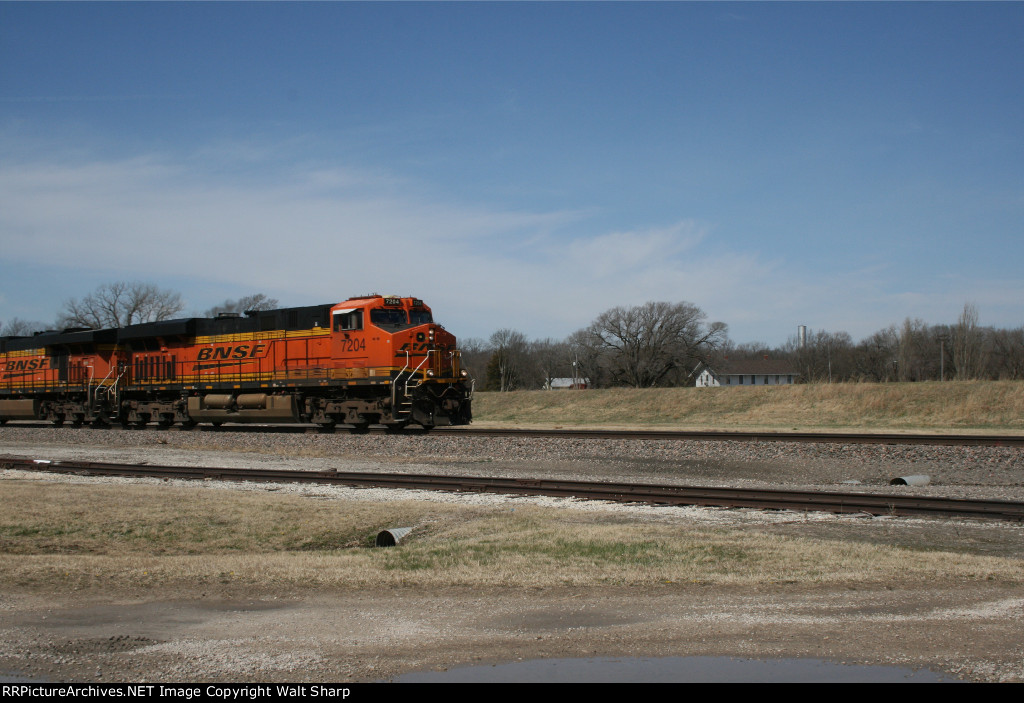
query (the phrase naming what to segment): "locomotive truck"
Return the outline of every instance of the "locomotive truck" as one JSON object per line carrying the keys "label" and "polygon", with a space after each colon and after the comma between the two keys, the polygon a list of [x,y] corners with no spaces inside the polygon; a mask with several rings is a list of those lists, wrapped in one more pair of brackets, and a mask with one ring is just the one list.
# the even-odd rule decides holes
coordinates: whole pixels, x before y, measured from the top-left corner
{"label": "locomotive truck", "polygon": [[350,298],[343,303],[153,322],[112,329],[76,328],[39,333],[28,337],[0,337],[0,424],[12,420],[50,421],[54,424],[144,426],[149,423],[190,427],[198,423],[315,423],[327,429],[342,423],[358,432],[378,423],[396,431],[411,424],[429,428],[440,425],[461,425],[470,423],[473,383],[462,365],[455,337],[433,321],[431,309],[418,298],[375,295]]}

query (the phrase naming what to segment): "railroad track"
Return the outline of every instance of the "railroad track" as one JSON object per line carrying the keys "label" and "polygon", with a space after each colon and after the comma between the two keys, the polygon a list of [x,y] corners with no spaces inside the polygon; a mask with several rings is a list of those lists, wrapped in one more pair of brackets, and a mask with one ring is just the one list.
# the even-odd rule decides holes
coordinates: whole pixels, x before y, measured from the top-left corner
{"label": "railroad track", "polygon": [[1006,435],[989,435],[858,433],[763,432],[709,431],[609,430],[547,429],[499,429],[458,427],[454,428],[435,428],[432,433],[447,435],[461,434],[490,436],[607,439],[769,442],[835,443],[844,444],[893,444],[971,446],[997,446],[1024,447],[1024,436]]}
{"label": "railroad track", "polygon": [[868,514],[873,515],[951,517],[1024,521],[1024,503],[993,500],[974,500],[858,493],[694,487],[686,486],[569,481],[561,480],[415,474],[387,474],[359,472],[274,470],[231,468],[135,465],[74,461],[50,461],[0,456],[0,468],[7,468],[84,475],[169,478],[180,479],[333,484],[344,486],[421,489],[443,491],[567,497],[595,500],[662,505],[684,505]]}
{"label": "railroad track", "polygon": [[[536,429],[457,427],[438,427],[429,431],[413,428],[400,431],[397,435],[421,436],[428,435],[481,437],[492,436],[523,438],[560,438],[638,440],[768,442],[828,443],[833,444],[865,444],[1024,447],[1024,435],[921,434],[796,432],[711,431],[625,430],[577,429]],[[231,433],[265,432],[270,433],[346,433],[345,427],[327,430],[304,424],[274,425],[238,425],[215,426],[202,425],[189,429],[177,427],[163,428],[153,425],[143,429],[133,428],[127,431],[189,431]],[[53,427],[48,423],[29,422],[25,423],[9,423],[6,427],[45,428]],[[386,434],[384,427],[370,427],[366,433]],[[98,430],[82,427],[83,432]],[[122,430],[119,425],[107,429]]]}

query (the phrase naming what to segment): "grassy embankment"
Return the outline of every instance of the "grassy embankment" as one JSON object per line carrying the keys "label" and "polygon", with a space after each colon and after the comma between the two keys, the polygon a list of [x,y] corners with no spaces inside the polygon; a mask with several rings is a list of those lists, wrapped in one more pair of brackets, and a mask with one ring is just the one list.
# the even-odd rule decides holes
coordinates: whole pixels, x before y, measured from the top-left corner
{"label": "grassy embankment", "polygon": [[575,391],[522,391],[510,393],[477,393],[474,400],[474,423],[480,426],[563,427],[641,427],[663,429],[776,430],[835,431],[849,430],[888,431],[974,431],[1024,433],[1024,382],[975,382],[864,384],[816,384],[785,386],[649,389],[618,389]]}
{"label": "grassy embankment", "polygon": [[[1024,583],[1024,567],[1019,560],[935,550],[763,534],[755,531],[640,522],[617,513],[568,511],[517,505],[515,509],[416,502],[325,501],[315,498],[203,486],[141,486],[55,483],[50,481],[0,480],[0,587],[6,592],[90,593],[111,596],[228,594],[251,591],[286,593],[307,588],[476,587],[593,587],[690,588],[702,585],[741,586],[930,583],[976,581]],[[380,528],[417,525],[415,533],[395,549],[376,549],[369,547]]]}

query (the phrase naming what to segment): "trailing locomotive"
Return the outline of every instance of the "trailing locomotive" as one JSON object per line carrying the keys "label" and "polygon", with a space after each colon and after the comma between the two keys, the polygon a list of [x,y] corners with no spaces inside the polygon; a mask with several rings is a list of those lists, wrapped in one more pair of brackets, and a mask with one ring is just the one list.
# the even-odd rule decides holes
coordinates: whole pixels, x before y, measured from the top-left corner
{"label": "trailing locomotive", "polygon": [[417,298],[375,295],[351,298],[340,304],[258,311],[207,318],[188,318],[99,330],[78,328],[26,337],[0,337],[0,424],[12,420],[46,420],[54,423],[143,425],[152,422],[165,426],[233,422],[279,423],[308,422],[329,428],[341,423],[360,431],[375,423],[397,430],[411,423],[425,427],[468,424],[471,420],[472,383],[462,365],[454,336],[434,322],[430,308]]}

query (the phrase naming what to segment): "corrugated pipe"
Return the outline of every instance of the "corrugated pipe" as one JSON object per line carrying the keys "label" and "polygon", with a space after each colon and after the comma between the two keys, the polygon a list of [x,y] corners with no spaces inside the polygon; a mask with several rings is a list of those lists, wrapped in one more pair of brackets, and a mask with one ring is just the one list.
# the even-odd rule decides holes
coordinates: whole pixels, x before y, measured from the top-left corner
{"label": "corrugated pipe", "polygon": [[384,530],[378,533],[375,543],[375,547],[391,547],[395,546],[407,535],[412,531],[413,527],[402,527],[400,528],[392,528]]}
{"label": "corrugated pipe", "polygon": [[924,486],[930,484],[930,476],[926,475],[911,475],[913,476],[899,477],[890,480],[889,485]]}

